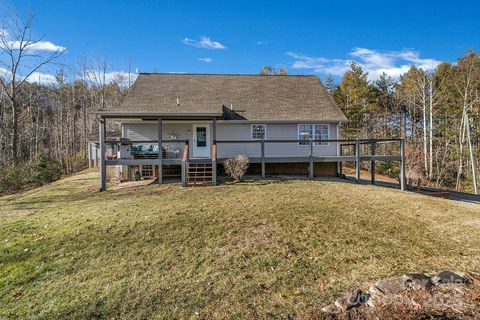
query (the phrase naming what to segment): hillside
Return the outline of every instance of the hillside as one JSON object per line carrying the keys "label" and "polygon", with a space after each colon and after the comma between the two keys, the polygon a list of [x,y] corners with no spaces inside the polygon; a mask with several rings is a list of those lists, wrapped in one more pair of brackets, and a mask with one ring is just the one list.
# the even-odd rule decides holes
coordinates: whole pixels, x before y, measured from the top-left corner
{"label": "hillside", "polygon": [[97,192],[98,181],[97,172],[87,172],[64,179],[38,189],[0,198],[0,319],[106,318],[111,319],[151,318],[278,318],[292,315],[301,318],[313,318],[326,303],[354,283],[407,272],[437,271],[442,269],[465,270],[480,270],[480,206],[473,205],[372,186],[325,181],[257,181],[200,188],[181,188],[177,185],[149,186]]}

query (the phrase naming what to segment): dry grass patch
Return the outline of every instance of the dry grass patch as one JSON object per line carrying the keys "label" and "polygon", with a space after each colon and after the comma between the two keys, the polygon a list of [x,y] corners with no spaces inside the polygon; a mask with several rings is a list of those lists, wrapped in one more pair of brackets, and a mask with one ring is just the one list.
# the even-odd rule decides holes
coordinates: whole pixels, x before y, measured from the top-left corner
{"label": "dry grass patch", "polygon": [[444,269],[478,270],[480,265],[480,209],[476,206],[382,188],[323,181],[257,181],[200,188],[181,188],[177,185],[156,185],[97,192],[97,173],[84,173],[35,190],[0,198],[0,319],[89,318],[253,318],[312,317],[312,313],[354,283],[403,273],[433,271]]}

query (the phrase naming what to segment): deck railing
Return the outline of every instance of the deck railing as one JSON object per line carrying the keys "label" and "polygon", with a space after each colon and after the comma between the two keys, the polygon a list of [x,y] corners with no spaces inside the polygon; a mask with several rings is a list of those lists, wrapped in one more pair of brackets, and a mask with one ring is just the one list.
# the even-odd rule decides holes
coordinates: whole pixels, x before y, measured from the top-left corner
{"label": "deck railing", "polygon": [[[159,158],[158,155],[159,145],[158,141],[152,140],[130,140],[126,141],[118,140],[107,140],[105,145],[117,146],[118,152],[110,156],[106,156],[106,160],[155,160]],[[186,142],[182,140],[162,140],[162,159],[169,160],[180,160],[182,157],[182,152]],[[127,147],[129,151],[125,151],[125,155],[122,155],[123,151],[123,147]]]}
{"label": "deck railing", "polygon": [[[308,175],[311,180],[314,176],[314,165],[318,162],[338,162],[339,174],[342,174],[342,163],[347,162],[355,162],[355,180],[360,181],[360,164],[364,161],[371,161],[372,181],[374,183],[375,169],[375,161],[400,161],[400,184],[403,191],[405,187],[405,158],[404,143],[402,139],[309,139],[307,140],[217,140],[212,142],[211,157],[214,175],[214,184],[216,180],[216,164],[225,160],[221,155],[223,146],[241,144],[256,145],[259,149],[248,149],[257,156],[248,155],[252,162],[260,163],[262,177],[266,177],[266,163],[291,161],[308,163]],[[189,141],[171,140],[162,140],[162,157],[158,158],[158,146],[157,152],[137,153],[130,153],[129,158],[106,159],[106,165],[114,165],[157,164],[161,163],[165,165],[182,163],[182,185],[186,185],[186,171],[190,160],[189,149]],[[130,140],[126,141],[118,140],[106,140],[105,144],[129,145],[131,146],[145,144],[153,146],[158,145],[158,141],[152,140]],[[286,152],[282,155],[282,149],[278,149],[278,144],[294,144],[299,147],[305,147],[301,153],[293,154]],[[335,154],[325,154],[321,148],[332,143],[336,149]],[[243,153],[240,149],[238,153]]]}
{"label": "deck railing", "polygon": [[[400,161],[400,177],[399,177],[401,189],[405,190],[405,160],[404,143],[403,139],[331,139],[285,140],[261,140],[219,140],[215,141],[217,145],[234,144],[253,144],[260,145],[260,151],[257,158],[253,157],[253,160],[261,163],[261,167],[262,177],[265,177],[265,165],[267,161],[272,162],[287,162],[290,160],[298,162],[303,161],[308,163],[309,178],[313,180],[314,172],[314,163],[319,162],[338,162],[339,173],[341,176],[342,162],[355,162],[355,177],[357,182],[360,181],[360,166],[362,161],[371,161],[372,167],[372,184],[375,180],[375,161]],[[266,154],[266,147],[270,144],[293,144],[308,146],[308,151],[301,155],[295,155],[280,157],[273,157]],[[315,153],[315,148],[331,144],[329,143],[335,143],[337,148],[335,155],[322,155],[322,152]]]}

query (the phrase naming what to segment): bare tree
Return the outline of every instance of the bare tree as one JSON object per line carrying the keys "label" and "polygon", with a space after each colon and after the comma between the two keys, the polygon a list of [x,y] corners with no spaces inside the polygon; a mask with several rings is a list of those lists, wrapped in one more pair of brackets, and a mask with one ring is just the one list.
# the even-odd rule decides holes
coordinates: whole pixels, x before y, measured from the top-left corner
{"label": "bare tree", "polygon": [[12,128],[11,153],[15,163],[18,156],[18,114],[21,107],[20,102],[17,98],[20,89],[25,82],[36,72],[44,66],[50,63],[65,52],[65,48],[59,47],[49,51],[42,50],[43,45],[52,43],[43,42],[43,37],[35,37],[32,33],[32,29],[33,15],[30,14],[24,22],[18,15],[8,15],[1,20],[0,25],[0,66],[4,71],[3,79],[0,76],[0,87],[10,102],[12,113]]}
{"label": "bare tree", "polygon": [[456,189],[458,190],[460,187],[463,171],[463,155],[464,149],[463,145],[466,139],[469,149],[469,155],[472,168],[473,187],[476,194],[478,193],[477,187],[476,166],[476,162],[471,137],[471,132],[469,120],[469,112],[479,99],[477,90],[480,84],[480,57],[476,55],[474,51],[469,51],[464,58],[458,60],[458,64],[457,81],[455,81],[458,92],[462,98],[462,115],[459,136],[459,145],[460,149],[459,156],[459,164],[457,174],[457,182]]}

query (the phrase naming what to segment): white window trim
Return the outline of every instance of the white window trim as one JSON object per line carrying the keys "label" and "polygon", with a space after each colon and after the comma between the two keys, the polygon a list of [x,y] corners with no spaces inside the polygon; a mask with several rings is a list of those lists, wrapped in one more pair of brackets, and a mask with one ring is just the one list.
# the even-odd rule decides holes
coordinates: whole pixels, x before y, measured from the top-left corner
{"label": "white window trim", "polygon": [[[314,141],[315,139],[315,126],[318,125],[326,125],[328,130],[328,136],[327,140],[330,140],[330,125],[327,123],[298,123],[297,126],[297,139],[300,140],[300,126],[303,125],[311,125],[312,127],[312,134]],[[327,142],[323,144],[320,144],[320,142],[316,142],[313,144],[314,146],[325,147],[330,145],[330,142]],[[308,147],[309,145],[309,143],[305,144],[300,144],[302,143],[298,142],[298,146],[304,147]],[[307,142],[310,140],[306,140]]]}
{"label": "white window trim", "polygon": [[266,140],[267,138],[267,128],[266,124],[260,123],[253,123],[255,124],[251,124],[251,136],[250,134],[251,140],[261,140],[263,139],[253,138],[253,126],[263,126],[264,128],[264,136],[263,140]]}

